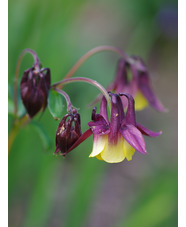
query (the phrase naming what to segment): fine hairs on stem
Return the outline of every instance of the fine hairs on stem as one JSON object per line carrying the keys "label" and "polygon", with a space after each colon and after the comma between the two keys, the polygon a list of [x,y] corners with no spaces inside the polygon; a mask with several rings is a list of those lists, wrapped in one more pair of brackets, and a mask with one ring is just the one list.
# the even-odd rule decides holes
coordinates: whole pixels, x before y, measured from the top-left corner
{"label": "fine hairs on stem", "polygon": [[73,106],[71,103],[70,98],[67,93],[60,89],[53,87],[52,89],[59,93],[59,94],[63,95],[63,96],[65,99],[67,103],[67,111],[70,112],[72,110]]}
{"label": "fine hairs on stem", "polygon": [[53,84],[52,87],[53,88],[57,87],[59,85],[63,85],[73,82],[84,82],[92,85],[98,88],[105,97],[108,103],[110,111],[111,109],[111,103],[110,98],[107,91],[106,90],[103,86],[96,81],[88,78],[80,77],[75,77],[77,78],[73,78],[65,79]]}
{"label": "fine hairs on stem", "polygon": [[[73,75],[82,64],[89,58],[95,54],[101,52],[105,51],[109,51],[114,52],[118,54],[122,57],[126,59],[128,59],[128,56],[120,49],[116,47],[107,45],[102,45],[104,46],[99,46],[94,48],[90,50],[81,57],[70,70],[66,75],[64,78],[65,79],[71,78]],[[62,88],[62,85],[60,85],[59,88]]]}

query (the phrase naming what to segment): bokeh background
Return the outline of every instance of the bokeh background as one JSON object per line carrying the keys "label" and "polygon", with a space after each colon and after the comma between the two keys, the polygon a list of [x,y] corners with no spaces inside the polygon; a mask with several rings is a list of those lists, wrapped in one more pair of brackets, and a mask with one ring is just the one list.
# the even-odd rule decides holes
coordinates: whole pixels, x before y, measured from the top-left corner
{"label": "bokeh background", "polygon": [[[173,227],[177,226],[177,103],[177,0],[171,0],[74,0],[70,1],[64,0],[26,0],[9,0],[9,104],[11,110],[13,95],[12,89],[17,59],[23,49],[30,48],[36,51],[44,67],[50,67],[52,75],[52,83],[61,80],[77,60],[90,49],[99,45],[111,45],[121,48],[129,55],[138,55],[144,59],[149,69],[154,89],[156,93],[168,110],[168,113],[159,113],[149,107],[143,111],[137,113],[137,121],[153,131],[163,130],[163,134],[157,138],[145,138],[147,146],[148,155],[144,156],[136,152],[132,161],[115,164],[108,164],[93,158],[88,158],[92,148],[92,137],[87,140],[65,158],[54,156],[55,144],[55,134],[59,121],[54,121],[47,108],[42,117],[37,117],[29,124],[20,130],[13,144],[9,157],[9,227],[16,227],[128,227]],[[75,76],[86,76],[96,80],[106,87],[113,79],[118,58],[117,54],[106,52],[102,52],[88,59],[75,74]],[[97,89],[85,83],[68,84],[64,89],[70,95],[73,105],[79,108],[82,120],[82,130],[85,131],[91,115],[91,109],[87,106],[99,93]],[[24,70],[33,65],[33,58],[28,53],[23,60],[20,72],[20,79]],[[9,132],[12,127],[13,116],[9,113]],[[64,115],[66,112],[66,107],[64,107]]]}

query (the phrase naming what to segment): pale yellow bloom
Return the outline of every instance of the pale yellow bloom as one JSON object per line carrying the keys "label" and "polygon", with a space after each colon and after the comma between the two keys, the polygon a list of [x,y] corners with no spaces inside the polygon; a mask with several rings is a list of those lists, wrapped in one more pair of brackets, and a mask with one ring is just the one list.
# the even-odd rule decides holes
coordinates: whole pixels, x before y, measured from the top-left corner
{"label": "pale yellow bloom", "polygon": [[93,149],[92,152],[89,157],[95,157],[99,159],[99,160],[103,160],[109,163],[117,163],[122,162],[125,158],[129,161],[132,160],[132,157],[135,151],[135,149],[121,136],[118,137],[118,140],[116,144],[109,142],[108,137],[108,135],[94,135]]}

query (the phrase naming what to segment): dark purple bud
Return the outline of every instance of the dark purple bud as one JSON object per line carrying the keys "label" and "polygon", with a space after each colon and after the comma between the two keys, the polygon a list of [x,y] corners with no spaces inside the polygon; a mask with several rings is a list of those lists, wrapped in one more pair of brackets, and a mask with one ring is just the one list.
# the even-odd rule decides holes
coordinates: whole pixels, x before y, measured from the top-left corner
{"label": "dark purple bud", "polygon": [[20,87],[21,91],[21,97],[28,114],[31,118],[35,116],[41,109],[43,110],[46,108],[47,104],[48,94],[50,87],[50,69],[48,68],[39,69],[39,67],[37,66],[33,67],[25,71],[21,81]]}
{"label": "dark purple bud", "polygon": [[58,127],[56,134],[56,148],[55,153],[59,153],[59,151],[62,155],[66,155],[69,151],[69,150],[80,137],[82,135],[81,131],[80,116],[75,109],[74,111],[73,109],[72,113],[66,114],[61,121]]}

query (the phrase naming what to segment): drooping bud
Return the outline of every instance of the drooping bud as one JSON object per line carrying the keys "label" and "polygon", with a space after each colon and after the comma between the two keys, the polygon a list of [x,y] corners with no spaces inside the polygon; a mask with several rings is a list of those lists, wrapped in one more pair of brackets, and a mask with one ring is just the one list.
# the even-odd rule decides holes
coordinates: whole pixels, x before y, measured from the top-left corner
{"label": "drooping bud", "polygon": [[51,80],[50,77],[50,69],[48,68],[43,68],[41,69],[36,65],[31,68],[30,68],[25,71],[21,81],[20,87],[21,89],[21,97],[28,114],[31,118],[35,116],[41,109],[43,110],[46,108],[47,104],[48,95],[50,87]]}
{"label": "drooping bud", "polygon": [[73,113],[66,114],[61,121],[57,129],[56,136],[56,148],[55,153],[60,153],[60,154],[65,156],[68,152],[69,150],[72,146],[79,138],[82,134],[81,132],[80,113],[79,115],[75,109],[71,112]]}

